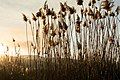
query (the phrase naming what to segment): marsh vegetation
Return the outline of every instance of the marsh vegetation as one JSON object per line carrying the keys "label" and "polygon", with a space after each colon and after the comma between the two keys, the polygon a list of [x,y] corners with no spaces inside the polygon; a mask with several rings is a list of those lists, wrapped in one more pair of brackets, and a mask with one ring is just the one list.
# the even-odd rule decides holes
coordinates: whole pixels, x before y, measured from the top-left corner
{"label": "marsh vegetation", "polygon": [[[75,8],[68,5],[67,2],[63,3],[60,3],[60,9],[57,13],[53,8],[49,8],[49,6],[46,0],[43,7],[39,9],[37,13],[32,13],[32,18],[27,18],[29,17],[24,14],[22,14],[26,29],[26,41],[28,53],[27,57],[20,55],[17,50],[15,50],[18,56],[16,57],[12,57],[8,55],[5,56],[0,65],[0,72],[1,80],[56,80],[119,80],[120,78],[120,54],[119,25],[118,25],[120,21],[119,18],[120,6],[114,6],[114,2],[107,0],[102,1],[100,0],[90,0],[89,4],[85,5],[83,0],[76,0],[79,9],[77,11]],[[32,37],[32,41],[30,42],[28,31],[28,27],[29,28],[31,29]],[[14,45],[15,43],[15,49],[16,49],[16,42],[14,38],[13,41]]]}

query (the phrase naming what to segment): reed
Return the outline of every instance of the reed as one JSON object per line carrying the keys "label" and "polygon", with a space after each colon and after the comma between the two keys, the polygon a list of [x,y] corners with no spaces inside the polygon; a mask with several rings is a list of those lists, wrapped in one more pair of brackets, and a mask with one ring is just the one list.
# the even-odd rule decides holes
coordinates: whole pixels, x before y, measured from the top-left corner
{"label": "reed", "polygon": [[[17,65],[16,63],[10,63],[11,67],[10,65],[9,68],[14,70],[11,75],[16,79],[19,80],[18,78],[13,75],[13,72],[17,69],[21,76],[24,79],[37,80],[57,80],[55,79],[64,80],[119,80],[120,78],[119,69],[120,65],[119,63],[120,57],[119,53],[120,53],[119,44],[120,46],[119,40],[119,36],[118,25],[119,21],[118,16],[120,11],[119,10],[119,6],[115,11],[111,8],[113,8],[114,3],[110,1],[106,0],[101,2],[99,7],[96,6],[97,0],[91,0],[87,7],[83,4],[84,0],[77,0],[77,5],[79,6],[80,10],[81,11],[76,11],[75,7],[72,7],[67,4],[67,2],[63,3],[60,3],[60,9],[58,13],[53,9],[49,8],[47,1],[45,2],[43,7],[39,9],[37,13],[36,14],[32,13],[32,18],[28,20],[24,13],[23,16],[23,20],[25,21],[26,25],[26,36],[27,42],[28,52],[30,56],[30,59],[24,58],[26,59],[21,59],[21,64]],[[31,27],[32,37],[31,45],[29,45],[28,41],[28,37],[29,35],[27,31]],[[2,71],[5,71],[7,67],[5,66]],[[14,68],[16,66],[18,67],[14,69],[12,69],[12,64]],[[29,25],[28,27],[27,22],[29,21]],[[6,65],[7,61],[3,64]],[[26,65],[24,64],[29,64],[30,66]],[[8,72],[10,70],[8,69],[7,69]],[[22,71],[19,69],[23,69]],[[15,40],[12,41],[15,42]],[[30,75],[31,77],[28,76]]]}

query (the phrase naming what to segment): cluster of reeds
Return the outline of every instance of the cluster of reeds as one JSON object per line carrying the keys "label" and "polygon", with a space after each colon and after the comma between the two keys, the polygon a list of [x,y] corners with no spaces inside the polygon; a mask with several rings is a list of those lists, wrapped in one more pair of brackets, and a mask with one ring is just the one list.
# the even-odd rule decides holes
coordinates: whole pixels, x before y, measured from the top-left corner
{"label": "cluster of reeds", "polygon": [[[32,41],[31,46],[27,43],[28,45],[28,51],[30,55],[32,54],[31,49],[33,49],[34,54],[38,55],[38,58],[43,57],[48,59],[48,62],[53,60],[54,62],[54,59],[56,63],[60,63],[59,61],[63,58],[64,58],[69,61],[70,59],[81,60],[88,60],[97,59],[97,61],[106,62],[107,60],[113,62],[119,62],[119,56],[120,51],[119,40],[119,30],[118,26],[119,21],[118,16],[120,11],[120,7],[118,5],[116,9],[116,10],[111,9],[114,7],[114,2],[106,0],[105,1],[101,1],[91,0],[88,5],[89,6],[84,6],[83,4],[83,0],[77,0],[77,3],[79,7],[80,11],[77,12],[75,8],[70,6],[65,2],[66,3],[60,3],[60,10],[58,13],[48,7],[47,1],[45,2],[44,7],[39,9],[39,11],[35,14],[32,13],[33,16],[32,21],[29,19],[24,15],[23,14],[25,23],[29,22],[30,25],[33,38],[33,43]],[[26,32],[27,41],[28,41],[28,37],[27,30]],[[96,2],[97,4],[99,3],[101,5],[97,6],[96,7]],[[37,57],[36,59],[36,66],[37,64]],[[26,31],[27,27],[26,25]]]}
{"label": "cluster of reeds", "polygon": [[[36,14],[32,13],[33,18],[29,18],[24,14],[23,13],[23,18],[26,24],[26,33],[27,45],[29,57],[29,59],[23,59],[19,58],[17,59],[21,62],[18,66],[22,66],[24,70],[22,74],[27,75],[25,79],[36,80],[90,80],[119,80],[120,78],[120,67],[120,55],[119,30],[118,26],[119,20],[118,16],[120,11],[120,7],[118,6],[115,11],[114,9],[113,11],[114,3],[114,2],[107,0],[102,1],[98,0],[90,0],[90,1],[87,7],[83,5],[84,0],[77,0],[77,3],[79,7],[79,11],[76,11],[75,7],[73,7],[69,6],[66,2],[64,3],[60,3],[60,8],[59,12],[55,12],[55,11],[52,7],[52,9],[48,7],[47,0],[44,4],[43,8],[40,8]],[[32,37],[32,41],[30,42],[28,31],[28,27],[29,28],[31,29]],[[16,65],[18,63],[11,63],[9,64],[14,64]],[[23,69],[21,68],[19,67],[18,69]],[[15,40],[12,41],[15,43]],[[99,6],[96,4],[100,4]],[[26,76],[22,76],[20,77],[24,77]],[[16,46],[15,49],[16,51]]]}
{"label": "cluster of reeds", "polygon": [[[60,10],[58,13],[54,11],[53,7],[51,10],[48,6],[47,1],[45,2],[44,7],[39,9],[39,11],[35,14],[32,13],[33,17],[32,16],[32,20],[27,18],[23,13],[23,17],[25,22],[26,22],[26,34],[28,49],[28,53],[31,54],[32,54],[32,50],[31,52],[32,49],[34,53],[35,54],[39,56],[53,58],[72,58],[76,59],[81,58],[89,58],[94,55],[98,55],[101,56],[101,59],[109,57],[111,59],[119,56],[119,36],[118,25],[119,21],[118,18],[120,7],[118,6],[115,10],[111,9],[114,7],[114,2],[111,2],[107,0],[103,1],[98,1],[94,0],[90,1],[90,2],[87,7],[84,6],[82,0],[77,0],[78,7],[79,5],[80,7],[80,11],[78,12],[77,13],[75,8],[68,5],[67,5],[66,1],[63,5],[63,3],[60,3]],[[27,29],[28,27],[30,28],[31,27],[31,29],[33,40],[30,45],[28,42],[28,36]],[[100,6],[96,6],[96,4],[97,2],[101,4]],[[30,26],[30,27],[28,26],[27,25],[29,22]]]}

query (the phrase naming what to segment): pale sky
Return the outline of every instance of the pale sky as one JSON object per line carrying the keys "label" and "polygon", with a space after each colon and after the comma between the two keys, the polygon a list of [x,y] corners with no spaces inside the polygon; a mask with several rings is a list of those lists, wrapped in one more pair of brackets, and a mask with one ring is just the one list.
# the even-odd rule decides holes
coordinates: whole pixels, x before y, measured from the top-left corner
{"label": "pale sky", "polygon": [[[25,13],[27,16],[31,16],[32,11],[33,13],[38,11],[41,6],[43,6],[43,5],[46,0],[0,0],[0,34],[1,38],[0,39],[0,43],[10,44],[11,46],[12,42],[12,38],[15,38],[18,42],[19,43],[24,44],[25,40],[25,25],[23,21],[21,13]],[[76,6],[76,0],[48,0],[48,2],[49,6],[55,8],[57,11],[59,8],[59,2],[62,2],[67,1],[68,4],[72,6]],[[120,0],[114,0],[116,5],[120,5]]]}

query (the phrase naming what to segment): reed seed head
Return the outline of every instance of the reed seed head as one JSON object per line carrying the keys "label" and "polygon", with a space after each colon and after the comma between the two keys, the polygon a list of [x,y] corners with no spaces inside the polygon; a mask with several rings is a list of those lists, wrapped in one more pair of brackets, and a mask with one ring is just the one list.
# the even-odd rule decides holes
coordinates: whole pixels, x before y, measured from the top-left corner
{"label": "reed seed head", "polygon": [[32,13],[33,18],[32,18],[35,22],[37,20],[36,16]]}
{"label": "reed seed head", "polygon": [[89,16],[94,16],[94,15],[93,11],[89,8],[88,13]]}
{"label": "reed seed head", "polygon": [[70,14],[74,14],[76,11],[74,7],[70,8],[72,7],[69,7]]}
{"label": "reed seed head", "polygon": [[47,1],[48,0],[46,0],[44,4],[44,10],[46,10],[48,8]]}
{"label": "reed seed head", "polygon": [[92,0],[92,4],[95,4],[96,2],[96,0]]}
{"label": "reed seed head", "polygon": [[111,11],[111,9],[114,5],[112,4],[114,3],[107,0],[104,1],[102,1],[101,4],[102,9],[104,9],[108,11]]}
{"label": "reed seed head", "polygon": [[47,17],[49,15],[51,15],[51,10],[50,9],[46,9],[46,13]]}
{"label": "reed seed head", "polygon": [[77,5],[83,5],[83,0],[77,0]]}
{"label": "reed seed head", "polygon": [[91,6],[91,0],[88,5],[89,6]]}
{"label": "reed seed head", "polygon": [[60,10],[63,12],[67,11],[66,10],[65,6],[60,2]]}
{"label": "reed seed head", "polygon": [[115,11],[117,12],[117,16],[120,12],[120,7],[119,5]]}
{"label": "reed seed head", "polygon": [[46,18],[45,14],[43,12],[42,14],[42,19],[45,20]]}
{"label": "reed seed head", "polygon": [[15,42],[15,39],[13,37],[13,42]]}
{"label": "reed seed head", "polygon": [[112,12],[111,11],[110,16],[114,17],[116,15],[114,14],[116,13]]}
{"label": "reed seed head", "polygon": [[29,20],[29,24],[31,24],[31,20]]}
{"label": "reed seed head", "polygon": [[28,20],[25,14],[22,13],[23,17],[23,19],[26,23]]}
{"label": "reed seed head", "polygon": [[37,12],[36,15],[36,17],[41,17],[42,13],[41,15],[41,12]]}

